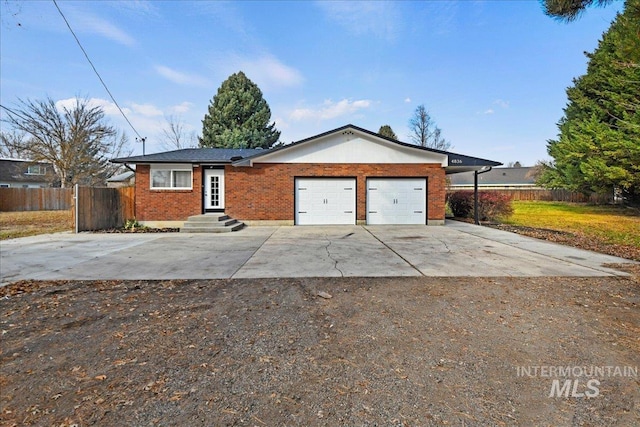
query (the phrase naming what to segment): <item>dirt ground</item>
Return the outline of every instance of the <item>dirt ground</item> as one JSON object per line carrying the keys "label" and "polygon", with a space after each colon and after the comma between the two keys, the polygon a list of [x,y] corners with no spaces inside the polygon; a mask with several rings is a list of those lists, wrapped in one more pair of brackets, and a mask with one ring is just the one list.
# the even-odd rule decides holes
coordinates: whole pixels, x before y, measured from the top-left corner
{"label": "dirt ground", "polygon": [[[0,289],[0,423],[4,425],[106,425],[329,426],[524,425],[623,426],[640,425],[640,279],[636,278],[461,278],[295,279],[182,281],[23,282]],[[636,367],[625,375],[551,376],[533,368],[554,367]],[[572,380],[569,396],[549,397],[554,380]],[[518,371],[528,366],[529,376]],[[588,388],[590,378],[599,382]],[[332,298],[317,296],[324,291]]]}

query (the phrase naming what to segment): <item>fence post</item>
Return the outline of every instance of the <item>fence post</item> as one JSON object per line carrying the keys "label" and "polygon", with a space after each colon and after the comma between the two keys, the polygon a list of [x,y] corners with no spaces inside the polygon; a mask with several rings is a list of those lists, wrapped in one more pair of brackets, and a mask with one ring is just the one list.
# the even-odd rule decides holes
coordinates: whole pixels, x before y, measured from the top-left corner
{"label": "fence post", "polygon": [[73,198],[74,202],[75,220],[75,233],[77,234],[79,231],[79,210],[78,205],[79,207],[78,193],[79,185],[75,183],[74,189],[74,193]]}

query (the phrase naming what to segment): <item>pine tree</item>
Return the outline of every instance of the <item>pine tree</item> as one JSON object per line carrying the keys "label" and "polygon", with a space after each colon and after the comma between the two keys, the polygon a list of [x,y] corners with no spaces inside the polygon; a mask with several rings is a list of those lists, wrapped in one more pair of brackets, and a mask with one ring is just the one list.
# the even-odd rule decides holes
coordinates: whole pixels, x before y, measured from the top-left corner
{"label": "pine tree", "polygon": [[384,137],[396,140],[398,139],[396,134],[395,133],[389,125],[385,125],[381,126],[378,132],[378,134]]}
{"label": "pine tree", "polygon": [[640,30],[640,0],[628,0],[624,12],[618,15],[594,52],[587,55],[589,62],[586,74],[574,80],[573,86],[567,89],[568,102],[564,116],[558,124],[559,130],[558,140],[548,140],[547,151],[554,161],[546,167],[539,181],[546,186],[584,192],[611,193],[614,188],[620,189],[627,200],[633,203],[640,203],[640,75],[639,50],[629,46],[637,47]]}
{"label": "pine tree", "polygon": [[588,7],[593,5],[598,6],[605,6],[613,2],[613,0],[543,0],[543,6],[546,14],[559,20],[570,22],[578,18],[584,11]]}
{"label": "pine tree", "polygon": [[200,147],[223,148],[268,148],[277,142],[281,133],[275,129],[275,123],[268,124],[271,118],[271,111],[258,86],[241,71],[232,75],[223,82],[210,104],[203,120],[203,130],[200,142]]}

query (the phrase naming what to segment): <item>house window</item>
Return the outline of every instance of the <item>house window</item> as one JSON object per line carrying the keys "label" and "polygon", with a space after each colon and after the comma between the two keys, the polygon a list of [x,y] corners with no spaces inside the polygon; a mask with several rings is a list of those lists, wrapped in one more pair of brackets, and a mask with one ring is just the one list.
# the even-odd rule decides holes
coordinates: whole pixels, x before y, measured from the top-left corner
{"label": "house window", "polygon": [[10,188],[10,185],[8,184],[0,184],[0,188]]}
{"label": "house window", "polygon": [[38,165],[32,165],[28,166],[26,174],[31,175],[45,175],[46,173],[46,166]]}
{"label": "house window", "polygon": [[192,189],[192,171],[190,165],[151,165],[151,189]]}

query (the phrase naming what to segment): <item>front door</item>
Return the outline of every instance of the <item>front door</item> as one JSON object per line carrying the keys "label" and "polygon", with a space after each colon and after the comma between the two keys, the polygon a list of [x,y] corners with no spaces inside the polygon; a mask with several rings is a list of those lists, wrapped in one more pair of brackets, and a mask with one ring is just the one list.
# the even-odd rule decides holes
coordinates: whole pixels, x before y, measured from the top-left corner
{"label": "front door", "polygon": [[224,209],[224,169],[205,169],[204,174],[204,203],[205,211],[212,210],[219,210]]}

